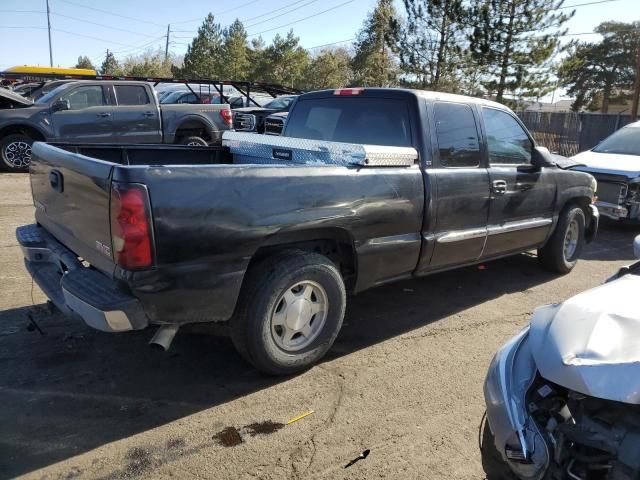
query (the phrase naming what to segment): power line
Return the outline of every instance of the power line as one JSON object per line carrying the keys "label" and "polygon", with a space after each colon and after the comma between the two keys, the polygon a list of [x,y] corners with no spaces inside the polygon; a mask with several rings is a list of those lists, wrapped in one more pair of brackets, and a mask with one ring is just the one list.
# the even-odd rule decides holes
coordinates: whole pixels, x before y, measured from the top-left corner
{"label": "power line", "polygon": [[250,24],[246,25],[247,28],[249,28],[265,23],[283,16],[305,7],[318,1],[319,0],[309,0],[308,2],[291,9],[269,18]]}
{"label": "power line", "polygon": [[97,11],[106,14],[115,16],[126,19],[157,26],[162,26],[164,29],[164,25],[149,21],[116,13],[101,9],[71,1],[72,0],[56,0],[62,2],[91,10]]}
{"label": "power line", "polygon": [[308,19],[316,17],[323,14],[337,9],[343,6],[354,2],[356,0],[349,0],[330,8],[309,16],[275,27],[259,32],[248,35],[251,37],[253,37],[276,30],[292,25],[299,23]]}
{"label": "power line", "polygon": [[619,0],[597,0],[599,1],[595,1],[578,4],[564,6],[554,9],[557,10],[566,9],[584,6],[594,5],[597,4],[608,3],[616,1],[621,1]]}
{"label": "power line", "polygon": [[[213,13],[214,16],[218,15],[222,15],[239,9],[247,6],[257,2],[259,0],[251,0],[251,1],[224,11]],[[202,21],[203,17],[199,17],[197,18],[174,22],[171,23],[174,24],[179,24],[190,23],[196,21]]]}
{"label": "power line", "polygon": [[356,39],[355,37],[352,38],[343,40],[316,46],[304,48],[307,50],[311,50],[324,47],[340,44],[352,41]]}
{"label": "power line", "polygon": [[56,28],[52,28],[53,31],[64,33],[75,36],[101,41],[107,43],[112,43],[124,46],[128,45],[127,44],[118,42],[111,40],[109,40],[102,38],[89,35],[81,34],[61,29]]}
{"label": "power line", "polygon": [[245,22],[246,22],[266,16],[280,11],[285,9],[289,7],[300,3],[307,0],[297,0],[280,8],[267,12],[263,14],[248,18],[245,18],[240,21]]}
{"label": "power line", "polygon": [[104,24],[87,20],[80,18],[58,13],[51,12],[52,15],[78,21],[102,27],[125,32],[136,35],[148,37],[149,34],[137,32],[132,30],[125,29]]}

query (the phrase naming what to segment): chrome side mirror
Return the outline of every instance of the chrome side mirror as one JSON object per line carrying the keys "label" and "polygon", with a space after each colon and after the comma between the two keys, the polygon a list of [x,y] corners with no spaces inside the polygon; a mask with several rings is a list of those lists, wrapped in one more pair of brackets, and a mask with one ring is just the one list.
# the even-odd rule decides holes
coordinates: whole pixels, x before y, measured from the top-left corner
{"label": "chrome side mirror", "polygon": [[635,258],[640,259],[640,235],[636,236],[633,242],[633,244],[634,254]]}

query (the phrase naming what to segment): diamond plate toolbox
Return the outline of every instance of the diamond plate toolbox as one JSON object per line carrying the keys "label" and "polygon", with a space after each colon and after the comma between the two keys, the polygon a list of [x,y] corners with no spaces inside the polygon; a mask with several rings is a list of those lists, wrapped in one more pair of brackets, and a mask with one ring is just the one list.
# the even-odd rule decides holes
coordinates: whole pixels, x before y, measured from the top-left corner
{"label": "diamond plate toolbox", "polygon": [[222,144],[229,148],[234,157],[235,162],[250,164],[280,164],[352,166],[371,167],[408,167],[418,163],[418,153],[414,148],[355,144],[317,140],[262,135],[254,133],[234,132],[224,132]]}

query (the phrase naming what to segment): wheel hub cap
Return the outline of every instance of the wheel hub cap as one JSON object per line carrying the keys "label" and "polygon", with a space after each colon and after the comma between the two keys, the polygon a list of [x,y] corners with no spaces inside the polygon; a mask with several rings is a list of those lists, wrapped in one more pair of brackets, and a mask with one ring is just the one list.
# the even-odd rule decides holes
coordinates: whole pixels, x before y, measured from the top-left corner
{"label": "wheel hub cap", "polygon": [[7,145],[3,153],[5,161],[11,166],[17,168],[29,166],[31,159],[31,147],[27,142],[16,141]]}
{"label": "wheel hub cap", "polygon": [[570,224],[565,235],[564,244],[564,252],[566,260],[571,260],[576,251],[579,238],[579,229],[577,220],[573,219]]}
{"label": "wheel hub cap", "polygon": [[293,352],[303,349],[311,344],[321,332],[326,321],[328,309],[327,295],[323,287],[313,281],[303,281],[293,285],[285,290],[279,298],[271,315],[271,334],[277,346],[287,352]]}

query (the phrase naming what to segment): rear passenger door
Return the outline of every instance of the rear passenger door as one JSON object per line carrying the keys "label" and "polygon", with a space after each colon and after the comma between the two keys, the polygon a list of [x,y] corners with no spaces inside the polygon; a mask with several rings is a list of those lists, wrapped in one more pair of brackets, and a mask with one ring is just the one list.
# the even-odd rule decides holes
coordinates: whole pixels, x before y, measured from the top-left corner
{"label": "rear passenger door", "polygon": [[437,101],[433,105],[433,127],[430,136],[436,148],[433,168],[427,168],[427,175],[434,177],[432,194],[434,225],[429,227],[429,231],[425,236],[434,243],[431,258],[423,258],[419,270],[425,271],[438,269],[474,261],[481,256],[486,237],[486,233],[489,210],[489,176],[482,154],[478,120],[473,108],[467,104]]}
{"label": "rear passenger door", "polygon": [[517,118],[510,111],[488,107],[482,107],[482,114],[487,143],[491,189],[491,200],[487,241],[483,257],[490,257],[535,246],[541,243],[546,239],[552,224],[553,207],[556,193],[556,186],[553,174],[547,169],[540,169],[531,165],[531,159],[534,143]]}
{"label": "rear passenger door", "polygon": [[149,91],[142,85],[115,84],[113,89],[117,105],[114,109],[113,119],[118,143],[162,143],[162,135],[159,110],[154,100],[150,96]]}
{"label": "rear passenger door", "polygon": [[71,109],[52,112],[51,119],[57,140],[64,142],[87,143],[100,143],[113,141],[112,107],[108,103],[106,99],[103,85],[82,85],[67,89],[57,100],[67,100]]}

